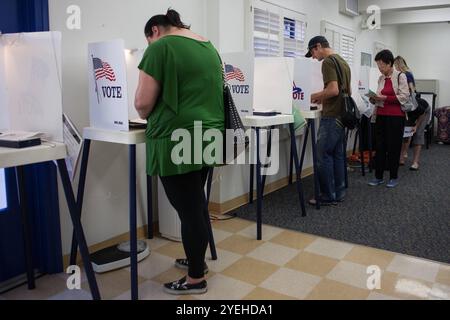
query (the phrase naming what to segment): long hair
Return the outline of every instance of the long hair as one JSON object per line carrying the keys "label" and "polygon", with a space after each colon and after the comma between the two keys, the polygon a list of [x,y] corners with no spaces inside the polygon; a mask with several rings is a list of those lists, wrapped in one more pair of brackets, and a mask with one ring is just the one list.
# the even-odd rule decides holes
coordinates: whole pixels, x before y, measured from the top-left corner
{"label": "long hair", "polygon": [[155,26],[160,26],[166,28],[171,27],[175,27],[183,29],[190,29],[190,27],[182,22],[180,16],[178,12],[174,10],[169,8],[165,15],[156,15],[151,18],[147,23],[145,27],[144,32],[146,37],[152,37],[153,33],[152,28]]}
{"label": "long hair", "polygon": [[404,58],[400,56],[397,56],[394,61],[394,63],[401,72],[410,72],[410,69],[407,64]]}

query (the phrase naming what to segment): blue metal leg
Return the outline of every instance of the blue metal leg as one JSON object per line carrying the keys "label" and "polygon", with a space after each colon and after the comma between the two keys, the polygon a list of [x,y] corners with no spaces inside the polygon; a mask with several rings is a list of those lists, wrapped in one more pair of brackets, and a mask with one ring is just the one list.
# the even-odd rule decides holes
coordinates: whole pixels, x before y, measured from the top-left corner
{"label": "blue metal leg", "polygon": [[[250,179],[249,196],[249,203],[253,204],[253,200],[254,184],[254,167],[255,167],[253,163],[251,163],[250,166],[250,173],[249,177]],[[250,161],[252,162],[253,160],[251,159]]]}
{"label": "blue metal leg", "polygon": [[[272,137],[272,129],[273,131],[275,127],[273,126],[271,128],[270,126],[269,136],[268,134],[268,139],[267,154],[266,152],[268,159],[271,155]],[[264,196],[264,192],[266,180],[267,175],[263,175],[262,178],[262,191],[261,189],[262,196]],[[266,163],[265,168],[267,165]]]}
{"label": "blue metal leg", "polygon": [[289,174],[289,182],[288,180],[289,185],[292,185],[293,181],[293,155],[292,144],[291,146],[290,153],[290,157]]}
{"label": "blue metal leg", "polygon": [[209,170],[207,182],[207,195],[206,202],[205,217],[207,224],[209,236],[209,243],[212,260],[217,260],[217,254],[215,244],[214,237],[212,229],[211,222],[209,215],[209,209],[208,207],[210,198],[212,182],[212,181],[214,170],[212,166]]}
{"label": "blue metal leg", "polygon": [[138,300],[138,293],[137,252],[137,224],[136,201],[136,145],[130,145],[129,148],[129,202],[130,236],[130,250],[131,272],[131,300]]}
{"label": "blue metal leg", "polygon": [[257,194],[257,240],[262,240],[262,186],[261,171],[260,148],[260,129],[256,127],[256,135],[257,157],[256,172]]}
{"label": "blue metal leg", "polygon": [[[82,158],[80,170],[80,177],[79,181],[76,201],[77,205],[77,215],[81,218],[85,186],[88,163],[90,150],[91,140],[85,139],[84,141]],[[78,244],[76,239],[75,232],[73,232],[72,237],[71,251],[70,258],[70,265],[77,265],[77,250]]]}
{"label": "blue metal leg", "polygon": [[344,141],[344,170],[345,184],[345,188],[348,188],[349,184],[348,183],[348,172],[347,153],[347,148],[349,132],[348,128],[345,132]]}
{"label": "blue metal leg", "polygon": [[311,129],[312,149],[313,156],[314,174],[314,187],[315,191],[316,209],[319,210],[320,208],[320,191],[319,178],[318,174],[319,174],[317,163],[317,150],[316,137],[315,120],[313,119],[309,119],[309,121],[311,125]]}
{"label": "blue metal leg", "polygon": [[306,212],[302,186],[301,177],[300,165],[297,150],[295,134],[294,126],[293,124],[289,124],[290,133],[291,137],[291,150],[293,150],[293,154],[296,170],[297,180],[296,178],[297,189],[299,196],[300,203],[302,212],[302,216],[304,217],[306,216]]}
{"label": "blue metal leg", "polygon": [[152,177],[148,175],[147,176],[147,220],[148,224],[147,231],[147,238],[149,239],[153,239],[154,235],[153,234],[153,215],[152,194],[153,196],[152,189]]}
{"label": "blue metal leg", "polygon": [[31,290],[35,289],[35,284],[33,263],[32,254],[32,235],[29,220],[27,206],[27,198],[26,194],[25,185],[24,166],[16,167],[16,172],[17,186],[19,193],[20,209],[22,229],[23,235],[24,245],[24,249],[26,265],[26,271],[27,277],[28,289]]}
{"label": "blue metal leg", "polygon": [[75,234],[83,261],[86,274],[90,288],[91,293],[94,300],[99,300],[101,299],[95,276],[90,259],[89,253],[85,237],[79,215],[77,211],[78,209],[74,196],[65,161],[64,159],[57,161],[64,190],[69,210],[70,215],[74,229]]}
{"label": "blue metal leg", "polygon": [[304,140],[303,143],[301,156],[300,161],[300,173],[303,169],[304,159],[305,157],[308,140],[309,134],[311,127],[309,119],[307,122],[307,126],[305,132]]}

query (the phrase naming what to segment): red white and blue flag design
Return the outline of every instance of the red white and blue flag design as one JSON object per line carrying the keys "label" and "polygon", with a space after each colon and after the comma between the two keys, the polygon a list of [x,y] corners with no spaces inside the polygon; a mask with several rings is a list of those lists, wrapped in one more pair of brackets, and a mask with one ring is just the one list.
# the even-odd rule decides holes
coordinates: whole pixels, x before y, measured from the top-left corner
{"label": "red white and blue flag design", "polygon": [[243,73],[240,69],[233,66],[229,64],[225,64],[225,81],[229,81],[234,79],[240,81],[240,82],[244,82],[245,81],[245,77]]}

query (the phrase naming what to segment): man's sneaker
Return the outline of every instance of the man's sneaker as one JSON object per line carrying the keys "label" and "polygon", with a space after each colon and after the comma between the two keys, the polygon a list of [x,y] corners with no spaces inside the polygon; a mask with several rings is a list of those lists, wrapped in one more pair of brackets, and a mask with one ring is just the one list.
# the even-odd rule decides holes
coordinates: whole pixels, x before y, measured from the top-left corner
{"label": "man's sneaker", "polygon": [[[187,270],[189,266],[188,261],[187,259],[176,259],[175,262],[175,266],[179,268]],[[204,266],[204,274],[207,274],[209,270],[207,265],[205,261]]]}
{"label": "man's sneaker", "polygon": [[386,187],[391,188],[395,188],[398,184],[399,183],[398,179],[391,179],[386,186]]}
{"label": "man's sneaker", "polygon": [[182,279],[164,284],[164,291],[167,293],[175,295],[183,295],[202,294],[207,292],[207,282],[208,281],[204,280],[199,283],[195,284],[191,284],[187,283],[186,278],[187,277],[183,277]]}
{"label": "man's sneaker", "polygon": [[370,181],[369,181],[368,185],[371,186],[378,186],[383,184],[386,182],[382,179],[374,179]]}

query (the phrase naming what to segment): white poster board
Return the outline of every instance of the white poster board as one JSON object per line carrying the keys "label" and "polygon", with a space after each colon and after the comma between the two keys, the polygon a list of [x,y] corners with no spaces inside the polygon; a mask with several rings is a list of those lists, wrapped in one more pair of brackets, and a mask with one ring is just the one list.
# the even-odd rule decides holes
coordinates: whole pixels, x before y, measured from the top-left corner
{"label": "white poster board", "polygon": [[127,73],[125,57],[124,41],[120,39],[111,41],[92,43],[88,44],[88,68],[90,115],[90,119],[91,127],[119,131],[128,131],[129,127]]}
{"label": "white poster board", "polygon": [[251,52],[241,52],[237,53],[227,53],[221,55],[224,70],[225,80],[230,86],[232,97],[240,116],[242,117],[251,116],[253,113],[254,85],[254,54]]}
{"label": "white poster board", "polygon": [[23,131],[42,132],[46,139],[63,143],[62,114],[61,42],[61,32],[37,32],[35,33],[5,34],[0,37],[0,113],[1,117],[0,128],[16,131]]}
{"label": "white poster board", "polygon": [[134,103],[134,99],[138,84],[139,80],[139,71],[138,67],[144,55],[145,49],[134,49],[133,51],[129,50],[125,50],[126,63],[127,75],[128,99],[128,116],[130,120],[134,120],[140,118],[135,108]]}
{"label": "white poster board", "polygon": [[299,110],[309,111],[310,110],[312,90],[312,84],[311,77],[313,70],[313,64],[312,59],[304,58],[299,58],[295,60],[294,72],[293,79],[293,102],[294,106]]}
{"label": "white poster board", "polygon": [[254,91],[254,102],[253,106],[255,111],[274,111],[283,114],[292,114],[292,106],[293,102],[292,97],[292,86],[293,80],[292,76],[294,71],[294,58],[278,57],[263,58],[255,58]]}

